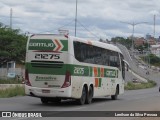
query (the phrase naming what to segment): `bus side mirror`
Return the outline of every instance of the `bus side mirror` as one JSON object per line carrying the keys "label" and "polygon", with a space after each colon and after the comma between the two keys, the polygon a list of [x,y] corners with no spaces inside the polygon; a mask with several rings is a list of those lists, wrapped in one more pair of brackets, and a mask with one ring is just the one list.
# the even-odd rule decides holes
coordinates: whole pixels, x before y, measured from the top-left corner
{"label": "bus side mirror", "polygon": [[125,65],[126,71],[129,71],[130,66],[128,62],[125,60],[122,61],[126,64]]}
{"label": "bus side mirror", "polygon": [[130,70],[129,69],[129,66],[127,64],[126,71]]}

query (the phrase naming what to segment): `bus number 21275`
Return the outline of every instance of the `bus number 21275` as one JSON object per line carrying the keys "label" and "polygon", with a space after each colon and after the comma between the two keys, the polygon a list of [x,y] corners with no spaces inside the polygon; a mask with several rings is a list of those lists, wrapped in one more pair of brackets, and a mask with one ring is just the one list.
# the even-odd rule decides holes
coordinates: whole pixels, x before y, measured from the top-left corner
{"label": "bus number 21275", "polygon": [[60,59],[60,55],[58,54],[35,54],[35,59]]}

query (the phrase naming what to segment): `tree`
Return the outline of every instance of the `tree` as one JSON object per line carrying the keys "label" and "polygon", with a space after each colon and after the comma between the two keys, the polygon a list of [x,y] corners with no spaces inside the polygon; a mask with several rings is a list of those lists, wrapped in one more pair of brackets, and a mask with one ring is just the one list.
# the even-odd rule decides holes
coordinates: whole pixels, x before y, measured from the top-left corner
{"label": "tree", "polygon": [[20,35],[20,30],[18,29],[11,29],[1,23],[0,24],[0,60],[1,64],[3,64],[9,61],[16,61],[21,62],[19,61],[24,61],[25,57],[27,37],[25,35],[21,34]]}
{"label": "tree", "polygon": [[148,62],[152,65],[156,66],[160,66],[160,58],[158,57],[154,54],[148,54],[150,55],[143,56],[141,57],[143,61],[147,62],[148,64]]}
{"label": "tree", "polygon": [[142,45],[138,46],[135,46],[135,50],[136,48],[137,50],[142,52],[144,50],[144,46]]}
{"label": "tree", "polygon": [[149,59],[150,59],[150,63],[154,65],[155,64],[157,63],[160,64],[160,58],[153,54],[148,54],[150,55],[146,57]]}
{"label": "tree", "polygon": [[114,37],[116,38],[113,38],[110,40],[114,43],[118,43],[122,44],[128,48],[128,49],[131,48],[132,42],[130,39],[126,39],[122,37]]}

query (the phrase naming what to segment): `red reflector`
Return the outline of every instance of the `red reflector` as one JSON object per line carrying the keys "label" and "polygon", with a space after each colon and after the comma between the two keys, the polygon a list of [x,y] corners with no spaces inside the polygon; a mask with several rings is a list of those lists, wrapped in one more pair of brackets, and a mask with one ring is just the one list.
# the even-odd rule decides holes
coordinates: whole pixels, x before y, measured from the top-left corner
{"label": "red reflector", "polygon": [[65,80],[61,88],[65,88],[70,86],[71,84],[71,75],[69,71],[67,71],[65,76]]}
{"label": "red reflector", "polygon": [[29,86],[31,86],[31,84],[29,80],[29,76],[27,68],[25,71],[25,84]]}

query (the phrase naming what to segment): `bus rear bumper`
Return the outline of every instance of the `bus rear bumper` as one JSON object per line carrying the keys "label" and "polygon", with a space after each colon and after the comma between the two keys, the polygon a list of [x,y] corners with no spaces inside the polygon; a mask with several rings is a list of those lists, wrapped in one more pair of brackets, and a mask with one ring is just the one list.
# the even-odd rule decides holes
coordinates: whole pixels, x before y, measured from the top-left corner
{"label": "bus rear bumper", "polygon": [[51,88],[41,88],[29,86],[25,85],[25,94],[29,96],[37,97],[41,98],[39,97],[51,97],[55,98],[53,97],[66,98],[70,98],[71,96],[71,87],[63,88],[59,89]]}

